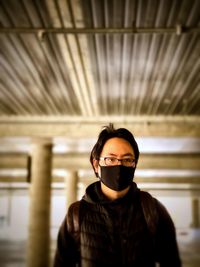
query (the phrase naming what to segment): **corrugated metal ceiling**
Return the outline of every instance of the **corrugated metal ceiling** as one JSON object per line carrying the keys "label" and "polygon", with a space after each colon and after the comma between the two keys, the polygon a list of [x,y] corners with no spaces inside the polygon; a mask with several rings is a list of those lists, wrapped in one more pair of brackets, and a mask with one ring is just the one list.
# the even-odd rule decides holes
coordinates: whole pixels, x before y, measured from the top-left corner
{"label": "corrugated metal ceiling", "polygon": [[[117,0],[103,1],[95,0],[69,1],[0,0],[0,7],[0,63],[0,116],[59,115],[79,116],[126,115],[200,115],[200,1],[196,0],[175,1],[153,0],[145,1]],[[74,29],[74,33],[66,33],[69,28]],[[112,29],[118,29],[114,34]]]}

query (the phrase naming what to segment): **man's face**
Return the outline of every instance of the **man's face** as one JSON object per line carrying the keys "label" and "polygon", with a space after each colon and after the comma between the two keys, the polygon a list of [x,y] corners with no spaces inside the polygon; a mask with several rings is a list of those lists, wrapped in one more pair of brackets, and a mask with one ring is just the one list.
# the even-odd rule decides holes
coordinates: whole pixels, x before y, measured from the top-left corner
{"label": "man's face", "polygon": [[[135,159],[135,155],[132,147],[129,142],[122,138],[115,137],[110,139],[105,143],[105,144],[102,150],[100,157],[103,158],[107,157],[111,157],[119,159]],[[95,170],[95,171],[99,173],[99,163],[101,166],[105,166],[105,160],[101,159],[99,160],[94,160],[93,163]],[[122,164],[121,161],[117,161],[115,165]]]}

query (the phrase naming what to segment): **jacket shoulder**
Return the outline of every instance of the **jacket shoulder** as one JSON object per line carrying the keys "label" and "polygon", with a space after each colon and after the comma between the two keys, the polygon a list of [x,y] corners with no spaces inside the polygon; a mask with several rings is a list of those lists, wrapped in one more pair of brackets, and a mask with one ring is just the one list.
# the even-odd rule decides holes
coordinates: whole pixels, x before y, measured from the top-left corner
{"label": "jacket shoulder", "polygon": [[169,213],[166,208],[160,201],[155,198],[149,193],[145,191],[140,191],[141,204],[146,222],[151,233],[152,231],[154,234],[159,223],[160,222],[170,225],[173,227],[173,222]]}
{"label": "jacket shoulder", "polygon": [[157,228],[159,217],[159,212],[157,208],[157,200],[149,193],[145,191],[140,191],[140,196],[141,204],[143,212],[149,231],[153,234],[155,234]]}

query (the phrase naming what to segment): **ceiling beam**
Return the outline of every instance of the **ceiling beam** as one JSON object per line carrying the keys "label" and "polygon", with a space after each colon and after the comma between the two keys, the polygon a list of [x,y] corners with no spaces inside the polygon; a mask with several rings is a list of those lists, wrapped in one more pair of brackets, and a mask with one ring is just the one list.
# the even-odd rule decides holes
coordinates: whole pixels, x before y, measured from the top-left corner
{"label": "ceiling beam", "polygon": [[54,34],[139,34],[143,33],[158,34],[164,33],[171,34],[175,34],[179,35],[183,33],[199,33],[200,31],[200,27],[182,27],[182,25],[176,25],[176,27],[167,27],[163,28],[159,27],[138,27],[116,28],[87,28],[57,27],[52,28],[52,27],[47,28],[25,27],[0,27],[0,34],[20,34],[18,33],[28,34],[32,33],[40,35],[49,33]]}
{"label": "ceiling beam", "polygon": [[[199,186],[196,185],[187,187],[179,185],[179,188],[174,188],[172,185],[166,184],[164,186],[156,184],[152,185],[146,183],[141,186],[139,183],[138,187],[142,188],[141,189],[145,191],[149,191],[152,195],[159,197],[163,197],[163,196],[172,198],[173,197],[199,197],[200,190]],[[1,189],[1,190],[5,190],[7,192],[11,191],[13,195],[16,192],[22,192],[26,194],[27,191],[28,193],[29,188],[29,184],[27,183],[20,183],[19,182],[17,186],[10,184],[12,185],[8,185],[8,183],[3,184],[2,182]],[[62,187],[52,183],[52,189],[53,195],[65,196],[65,192],[66,190],[64,186]],[[84,184],[85,188],[87,185]]]}
{"label": "ceiling beam", "polygon": [[[140,169],[162,169],[185,170],[200,170],[200,154],[195,153],[193,154],[141,154],[140,157],[137,168]],[[89,154],[85,153],[81,154],[77,153],[69,153],[67,154],[55,154],[53,157],[53,169],[67,169],[71,170],[86,169],[92,169],[89,160]],[[25,154],[0,154],[0,169],[15,169],[19,168],[26,169],[28,165],[28,156]]]}
{"label": "ceiling beam", "polygon": [[52,137],[83,138],[96,138],[104,126],[111,122],[114,123],[115,127],[124,127],[130,130],[135,136],[144,137],[200,137],[200,116],[176,116],[172,117],[158,116],[143,116],[145,117],[137,116],[126,116],[119,117],[121,116],[91,117],[93,118],[73,116],[69,117],[0,117],[0,137],[40,137]]}
{"label": "ceiling beam", "polygon": [[[165,184],[163,183],[170,184],[195,184],[200,185],[200,177],[192,177],[188,176],[186,177],[140,177],[135,177],[134,180],[137,183],[158,183]],[[26,183],[27,181],[27,177],[18,175],[19,176],[13,176],[3,175],[5,176],[0,176],[0,182],[3,183]],[[85,183],[91,183],[97,181],[94,177],[90,178],[86,178],[84,177],[79,180],[79,181]],[[54,176],[53,178],[52,176],[52,182],[61,183],[65,183],[65,181],[64,177],[58,177]]]}

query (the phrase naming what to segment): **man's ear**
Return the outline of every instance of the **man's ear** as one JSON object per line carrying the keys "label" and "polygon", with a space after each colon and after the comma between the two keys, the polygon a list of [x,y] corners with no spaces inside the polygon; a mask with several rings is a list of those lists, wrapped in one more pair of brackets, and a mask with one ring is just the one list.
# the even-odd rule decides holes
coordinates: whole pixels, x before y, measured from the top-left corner
{"label": "man's ear", "polygon": [[96,174],[97,172],[98,174],[98,171],[99,161],[95,159],[93,159],[93,166]]}

